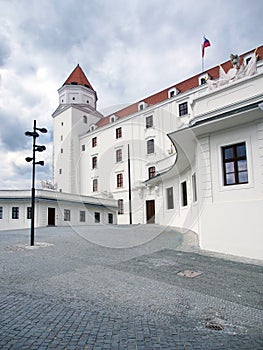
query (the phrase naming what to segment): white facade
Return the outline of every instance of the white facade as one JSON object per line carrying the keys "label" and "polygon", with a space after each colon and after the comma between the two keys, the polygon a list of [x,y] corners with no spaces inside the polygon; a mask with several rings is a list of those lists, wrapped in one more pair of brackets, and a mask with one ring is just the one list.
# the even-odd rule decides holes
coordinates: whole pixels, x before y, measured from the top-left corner
{"label": "white facade", "polygon": [[[60,106],[54,114],[54,176],[60,191],[92,196],[100,196],[117,199],[119,207],[118,223],[144,223],[151,222],[193,230],[199,234],[201,247],[205,249],[257,258],[262,258],[262,232],[259,213],[262,209],[262,121],[263,111],[258,107],[263,100],[262,88],[263,80],[262,47],[257,63],[253,51],[243,56],[244,66],[231,68],[230,62],[224,63],[225,71],[221,66],[215,79],[216,67],[136,103],[103,119],[95,109],[89,114],[83,110],[85,89],[79,89],[78,103],[72,104],[65,96],[72,94],[72,85],[65,85],[59,90]],[[235,145],[241,143],[245,145],[248,183],[225,186],[223,181],[222,149],[228,145]],[[67,140],[61,139],[62,131],[62,123],[66,126]],[[130,154],[130,173],[128,169],[128,145]],[[59,154],[60,147],[64,149],[65,155]],[[62,89],[66,105],[61,100]],[[250,64],[245,59],[252,57]],[[203,84],[204,79],[208,79],[207,84]],[[84,115],[89,117],[84,123]],[[131,197],[129,202],[129,189]]]}
{"label": "white facade", "polygon": [[[112,199],[97,198],[61,193],[45,190],[36,190],[35,207],[35,227],[56,226],[64,226],[87,225],[96,223],[107,224],[116,224],[116,201]],[[31,191],[25,190],[0,190],[0,230],[5,230],[29,228],[31,224],[31,214],[29,211],[31,208]]]}

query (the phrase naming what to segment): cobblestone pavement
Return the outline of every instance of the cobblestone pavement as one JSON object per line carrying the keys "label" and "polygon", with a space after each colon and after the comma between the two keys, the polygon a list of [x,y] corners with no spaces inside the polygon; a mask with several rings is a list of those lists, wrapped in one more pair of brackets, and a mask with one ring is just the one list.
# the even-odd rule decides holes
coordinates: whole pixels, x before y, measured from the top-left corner
{"label": "cobblestone pavement", "polygon": [[5,231],[0,232],[0,258],[1,264],[0,287],[0,349],[69,349],[126,349],[130,350],[151,349],[263,349],[263,282],[262,278],[263,267],[260,263],[254,264],[220,258],[205,254],[190,246],[196,242],[188,238],[188,246],[185,245],[185,236],[174,230],[152,225],[145,226],[119,227],[98,225],[89,227],[59,228],[45,228],[36,230],[36,247],[28,247],[29,230]]}

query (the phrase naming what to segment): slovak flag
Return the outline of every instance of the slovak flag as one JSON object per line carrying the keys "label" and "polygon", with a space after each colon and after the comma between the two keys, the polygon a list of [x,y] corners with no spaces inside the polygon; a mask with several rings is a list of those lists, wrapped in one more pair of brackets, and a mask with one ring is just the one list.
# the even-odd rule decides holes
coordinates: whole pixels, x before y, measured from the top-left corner
{"label": "slovak flag", "polygon": [[204,35],[204,41],[202,45],[202,59],[204,56],[206,46],[207,47],[211,46],[210,42]]}

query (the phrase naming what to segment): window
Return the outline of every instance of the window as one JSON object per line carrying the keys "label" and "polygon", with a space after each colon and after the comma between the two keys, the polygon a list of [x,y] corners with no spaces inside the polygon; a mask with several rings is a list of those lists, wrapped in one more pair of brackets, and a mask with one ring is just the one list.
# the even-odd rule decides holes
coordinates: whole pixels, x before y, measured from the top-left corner
{"label": "window", "polygon": [[27,207],[27,219],[31,219],[32,217],[32,207]]}
{"label": "window", "polygon": [[146,118],[146,128],[150,128],[153,127],[153,116],[152,115],[147,117]]}
{"label": "window", "polygon": [[147,141],[147,154],[151,154],[154,153],[154,139],[151,139]]}
{"label": "window", "polygon": [[120,127],[121,128],[117,128],[116,131],[116,139],[117,139],[122,137],[122,128]]}
{"label": "window", "polygon": [[200,81],[200,85],[202,85],[206,84],[206,79],[205,78],[201,78]]}
{"label": "window", "polygon": [[100,213],[98,212],[96,212],[95,211],[94,216],[95,223],[100,223]]}
{"label": "window", "polygon": [[93,157],[92,158],[92,169],[98,168],[97,167],[97,157],[95,156]]}
{"label": "window", "polygon": [[0,210],[0,219],[3,219],[3,208],[1,205]]}
{"label": "window", "polygon": [[59,174],[62,174],[62,169],[59,169]]}
{"label": "window", "polygon": [[179,104],[179,116],[187,115],[188,113],[188,103],[186,102]]}
{"label": "window", "polygon": [[119,215],[123,215],[124,213],[124,208],[123,199],[119,199],[118,202],[118,213]]}
{"label": "window", "polygon": [[61,126],[65,125],[63,124],[65,123],[61,122]]}
{"label": "window", "polygon": [[181,192],[182,206],[187,206],[188,202],[187,197],[187,185],[186,181],[185,181],[181,183]]}
{"label": "window", "polygon": [[223,164],[224,182],[225,186],[231,185],[248,183],[248,174],[247,163],[246,150],[246,146],[245,142],[243,142],[238,144],[222,147]]}
{"label": "window", "polygon": [[117,151],[116,149],[116,162],[121,162],[122,160],[122,149],[118,149]]}
{"label": "window", "polygon": [[83,123],[87,124],[87,116],[84,115],[83,118]]}
{"label": "window", "polygon": [[75,97],[72,97],[72,100],[75,100]]}
{"label": "window", "polygon": [[117,174],[117,188],[122,188],[123,186],[123,174]]}
{"label": "window", "polygon": [[192,184],[193,198],[193,202],[196,202],[197,200],[197,187],[196,178],[196,174],[195,172],[192,176]]}
{"label": "window", "polygon": [[70,221],[70,210],[68,209],[64,209],[64,221]]}
{"label": "window", "polygon": [[93,179],[93,192],[97,192],[98,190],[98,179]]}
{"label": "window", "polygon": [[155,176],[155,167],[153,166],[151,167],[149,167],[148,170],[149,179],[150,179]]}
{"label": "window", "polygon": [[80,211],[80,222],[85,222],[86,220],[85,216],[86,212],[84,211]]}
{"label": "window", "polygon": [[175,87],[174,87],[168,90],[168,98],[171,98],[175,96],[179,93],[179,90]]}
{"label": "window", "polygon": [[12,219],[19,219],[19,207],[12,207]]}
{"label": "window", "polygon": [[85,151],[85,145],[82,145],[82,151]]}
{"label": "window", "polygon": [[174,207],[173,191],[173,187],[168,188],[166,189],[167,201],[167,209],[173,209]]}
{"label": "window", "polygon": [[92,138],[92,147],[96,147],[97,145],[97,137],[93,137],[95,138]]}
{"label": "window", "polygon": [[63,135],[61,135],[61,141],[63,141]]}
{"label": "window", "polygon": [[108,222],[109,224],[113,224],[113,214],[112,213],[108,213]]}

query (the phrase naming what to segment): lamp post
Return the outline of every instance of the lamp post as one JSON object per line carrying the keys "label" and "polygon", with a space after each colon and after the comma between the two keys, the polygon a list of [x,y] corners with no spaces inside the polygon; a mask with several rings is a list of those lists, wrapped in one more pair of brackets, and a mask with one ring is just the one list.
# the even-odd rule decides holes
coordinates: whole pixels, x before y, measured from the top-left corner
{"label": "lamp post", "polygon": [[39,137],[39,133],[37,131],[41,133],[47,133],[47,129],[45,128],[37,128],[36,125],[36,120],[34,120],[33,131],[34,132],[27,131],[26,130],[25,135],[29,137],[33,137],[33,156],[31,157],[27,157],[24,159],[28,162],[32,162],[32,179],[31,200],[31,226],[30,245],[34,247],[34,228],[35,206],[35,165],[39,165],[44,166],[44,161],[40,161],[36,162],[35,157],[35,153],[38,152],[42,152],[46,150],[46,147],[43,145],[36,145],[36,138]]}

